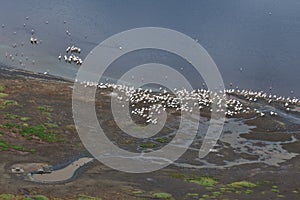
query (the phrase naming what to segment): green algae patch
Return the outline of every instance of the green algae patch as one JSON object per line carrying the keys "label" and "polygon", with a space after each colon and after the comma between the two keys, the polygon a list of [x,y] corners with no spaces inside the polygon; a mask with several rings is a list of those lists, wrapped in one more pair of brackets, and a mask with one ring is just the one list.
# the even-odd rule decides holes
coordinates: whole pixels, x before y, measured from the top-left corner
{"label": "green algae patch", "polygon": [[153,193],[152,196],[153,198],[160,199],[171,199],[172,197],[172,195],[168,193]]}
{"label": "green algae patch", "polygon": [[185,180],[188,182],[193,183],[203,186],[208,187],[212,187],[216,185],[217,183],[218,185],[218,181],[215,178],[211,177],[198,177],[194,178],[189,178]]}
{"label": "green algae patch", "polygon": [[234,182],[226,185],[227,187],[234,188],[254,188],[258,186],[258,185],[251,182],[245,181],[237,181],[239,182]]}

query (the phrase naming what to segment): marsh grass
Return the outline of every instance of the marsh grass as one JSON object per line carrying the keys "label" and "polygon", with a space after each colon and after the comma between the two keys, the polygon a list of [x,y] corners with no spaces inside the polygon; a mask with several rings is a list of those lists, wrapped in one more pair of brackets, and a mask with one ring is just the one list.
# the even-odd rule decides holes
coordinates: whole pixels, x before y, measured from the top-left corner
{"label": "marsh grass", "polygon": [[172,195],[168,193],[164,193],[163,192],[159,193],[153,193],[152,196],[153,198],[160,199],[171,199],[172,197]]}
{"label": "marsh grass", "polygon": [[56,142],[58,141],[56,135],[53,133],[52,132],[48,133],[46,132],[47,128],[43,125],[36,125],[38,126],[33,126],[23,127],[21,128],[20,133],[23,137],[29,136],[35,136],[50,143]]}
{"label": "marsh grass", "polygon": [[29,149],[18,145],[12,144],[9,143],[3,140],[0,140],[0,149],[3,151],[7,151],[12,149],[17,151],[28,152],[34,152],[34,150],[33,149]]}
{"label": "marsh grass", "polygon": [[211,177],[197,177],[195,178],[187,178],[186,181],[192,183],[193,183],[206,187],[211,187],[215,186],[218,182],[215,178]]}
{"label": "marsh grass", "polygon": [[0,98],[4,98],[8,96],[8,94],[1,92],[0,93]]}

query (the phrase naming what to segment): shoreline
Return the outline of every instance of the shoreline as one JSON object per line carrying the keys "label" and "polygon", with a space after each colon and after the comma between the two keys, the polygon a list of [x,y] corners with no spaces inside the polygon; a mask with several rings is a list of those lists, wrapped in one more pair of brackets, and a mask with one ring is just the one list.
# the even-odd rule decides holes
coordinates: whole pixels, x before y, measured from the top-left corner
{"label": "shoreline", "polygon": [[0,76],[1,78],[5,78],[17,76],[25,78],[29,78],[45,80],[61,81],[66,82],[73,82],[73,81],[57,76],[46,74],[48,75],[41,73],[33,72],[21,69],[18,69],[6,66],[0,65]]}
{"label": "shoreline", "polygon": [[[0,171],[3,175],[0,179],[0,193],[6,193],[22,195],[20,188],[26,190],[30,194],[41,194],[51,198],[76,199],[82,194],[107,199],[136,199],[141,198],[152,199],[154,194],[160,192],[172,194],[173,199],[194,199],[187,196],[191,193],[196,194],[198,199],[207,194],[212,199],[221,197],[231,199],[258,199],[279,198],[278,195],[283,195],[287,198],[296,200],[298,196],[295,192],[300,187],[299,183],[293,181],[299,179],[299,155],[276,165],[268,165],[263,162],[253,163],[257,158],[255,154],[262,155],[261,159],[268,159],[268,156],[281,159],[287,154],[300,153],[300,137],[299,126],[278,117],[267,116],[262,120],[248,116],[246,125],[240,124],[235,118],[231,118],[235,125],[229,123],[223,134],[232,138],[225,137],[217,147],[218,152],[212,152],[205,158],[207,162],[219,165],[237,161],[241,159],[252,161],[245,164],[222,169],[210,168],[197,169],[184,167],[187,162],[199,166],[199,161],[194,159],[198,152],[192,149],[180,158],[181,165],[177,166],[172,165],[158,171],[145,174],[128,174],[111,169],[96,161],[91,163],[86,167],[80,168],[75,178],[65,183],[41,184],[24,180],[21,175],[11,174],[11,166],[20,163],[46,163],[52,166],[58,166],[62,163],[67,163],[78,155],[89,155],[82,143],[74,126],[71,103],[72,89],[72,82],[41,75],[30,74],[28,80],[25,71],[10,71],[1,69],[0,83],[3,87],[3,92],[8,95],[0,99],[1,107],[0,120],[2,134],[0,140],[12,144],[5,150],[1,149],[0,159],[6,161],[0,165]],[[110,97],[107,89],[99,97],[96,105],[101,116],[99,120],[110,134],[110,138],[118,143],[121,147],[131,149],[137,148],[147,151],[152,147],[153,141],[162,146],[166,144],[163,135],[159,135],[152,141],[135,141],[118,131],[118,127],[113,122],[109,107]],[[224,191],[220,188],[228,188],[228,184],[240,181],[247,181],[257,185],[253,188],[241,188],[231,193]],[[216,185],[210,187],[197,184],[197,180],[203,177],[214,177],[217,181]],[[162,134],[171,134],[172,129],[176,128],[176,112],[172,117],[174,123],[164,130]],[[30,132],[34,128],[44,131],[52,137],[47,137],[39,132]],[[277,186],[280,192],[272,192],[272,186]],[[243,127],[257,126],[249,132]],[[292,130],[297,131],[287,134],[282,130]],[[293,137],[298,140],[291,143],[287,142]],[[237,119],[242,119],[246,115],[238,115]],[[22,133],[36,134],[22,136]],[[198,149],[197,144],[191,148]],[[249,190],[251,190],[251,194],[244,193]],[[250,149],[244,148],[248,144]],[[266,151],[260,152],[265,147]],[[286,183],[281,183],[284,178]],[[237,141],[235,137],[241,137]],[[214,193],[220,196],[214,197]],[[277,130],[276,134],[272,130]],[[69,191],[68,195],[64,191]]]}

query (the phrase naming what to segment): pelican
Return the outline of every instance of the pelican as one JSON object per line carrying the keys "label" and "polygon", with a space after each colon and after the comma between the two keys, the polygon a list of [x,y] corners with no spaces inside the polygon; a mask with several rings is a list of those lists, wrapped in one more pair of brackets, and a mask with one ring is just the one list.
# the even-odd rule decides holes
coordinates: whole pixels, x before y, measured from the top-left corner
{"label": "pelican", "polygon": [[67,47],[66,52],[66,53],[70,53],[69,52],[71,49],[71,47]]}
{"label": "pelican", "polygon": [[69,36],[71,36],[71,32],[70,34],[69,30],[66,30],[66,34]]}
{"label": "pelican", "polygon": [[36,38],[31,37],[30,40],[31,44],[38,44],[38,39]]}

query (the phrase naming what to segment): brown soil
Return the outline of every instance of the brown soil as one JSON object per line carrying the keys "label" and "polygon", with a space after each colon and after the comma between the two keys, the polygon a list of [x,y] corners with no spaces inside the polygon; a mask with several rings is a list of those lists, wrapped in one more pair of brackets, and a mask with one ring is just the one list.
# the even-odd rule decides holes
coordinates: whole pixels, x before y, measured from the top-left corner
{"label": "brown soil", "polygon": [[[151,173],[141,174],[128,174],[113,170],[96,161],[82,168],[74,178],[65,183],[53,184],[42,184],[26,181],[21,177],[11,173],[11,165],[18,163],[47,163],[53,166],[68,162],[81,155],[90,155],[83,146],[76,131],[72,117],[72,106],[71,101],[72,83],[65,81],[53,80],[49,78],[37,78],[33,75],[27,74],[23,77],[16,72],[11,74],[3,72],[0,76],[0,85],[4,87],[4,91],[8,96],[0,100],[0,104],[8,100],[15,100],[19,105],[9,105],[0,109],[1,134],[0,139],[19,146],[34,150],[27,152],[11,149],[4,151],[0,151],[0,194],[7,193],[20,195],[29,194],[42,194],[51,198],[76,199],[81,194],[108,199],[153,199],[152,194],[156,192],[166,192],[172,194],[174,199],[198,199],[207,193],[210,197],[202,197],[207,199],[300,199],[300,168],[299,155],[277,167],[269,166],[262,164],[247,164],[224,169],[200,169],[180,168],[173,166]],[[292,136],[279,132],[284,129],[285,125],[268,119],[264,123],[263,128],[257,120],[250,121],[251,125],[259,125],[253,134],[246,134],[242,137],[253,139],[275,141],[287,140]],[[22,127],[26,123],[30,126],[35,126],[47,123],[55,124],[58,126],[46,129],[56,135],[57,141],[51,143],[37,137],[22,137],[18,127],[7,128],[2,126],[8,123],[12,123]],[[259,184],[246,195],[245,189],[236,189],[236,191],[224,192],[220,195],[213,196],[212,193],[218,191],[228,183],[244,180]],[[185,177],[210,176],[216,178],[219,183],[216,187],[209,188],[191,183],[182,178],[178,178],[182,173]],[[288,144],[283,148],[295,153],[300,153],[300,142]],[[30,117],[29,121],[21,121],[20,117]],[[278,131],[275,133],[264,133],[265,130]],[[299,133],[294,133],[295,137],[300,139]],[[44,107],[52,109],[45,112]],[[273,189],[278,187],[279,194]],[[103,102],[102,107],[108,106]]]}

